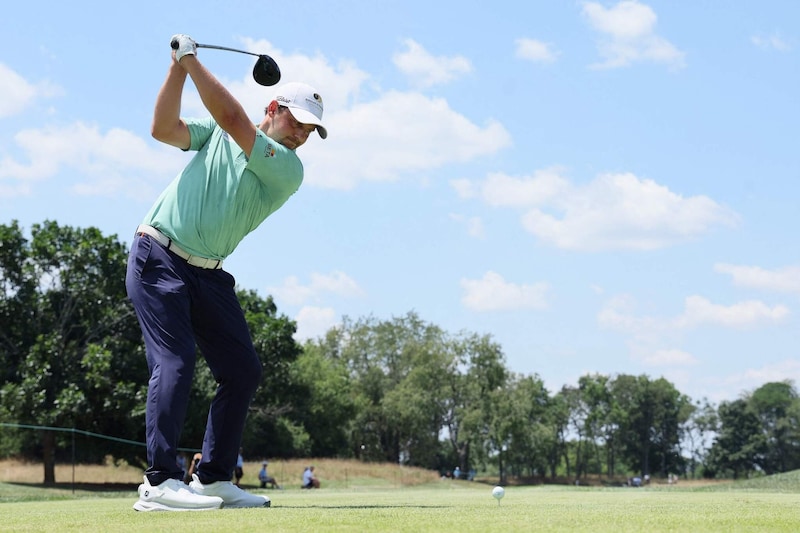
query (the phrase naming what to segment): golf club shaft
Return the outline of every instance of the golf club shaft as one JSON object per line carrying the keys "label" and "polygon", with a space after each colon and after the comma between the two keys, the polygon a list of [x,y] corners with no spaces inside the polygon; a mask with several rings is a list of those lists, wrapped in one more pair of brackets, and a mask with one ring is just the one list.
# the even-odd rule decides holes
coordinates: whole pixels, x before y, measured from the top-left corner
{"label": "golf club shaft", "polygon": [[244,54],[252,55],[258,57],[262,54],[249,52],[242,50],[232,48],[223,46],[196,43],[197,48],[202,48],[215,49],[236,52]]}

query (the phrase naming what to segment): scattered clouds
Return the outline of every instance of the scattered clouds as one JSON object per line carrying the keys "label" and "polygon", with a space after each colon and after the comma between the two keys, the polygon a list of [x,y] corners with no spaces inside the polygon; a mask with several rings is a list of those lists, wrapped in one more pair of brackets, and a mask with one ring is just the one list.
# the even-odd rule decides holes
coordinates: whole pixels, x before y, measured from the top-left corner
{"label": "scattered clouds", "polygon": [[692,353],[675,346],[686,333],[703,328],[714,327],[737,331],[749,330],[764,326],[773,326],[785,322],[789,314],[788,308],[782,305],[770,306],[761,301],[749,300],[728,305],[716,304],[701,296],[693,295],[685,298],[682,312],[674,316],[664,317],[638,314],[635,300],[629,295],[617,295],[607,301],[596,317],[600,327],[620,332],[628,336],[626,342],[632,359],[646,366],[665,369],[673,376],[688,380],[688,376],[683,375],[679,369],[702,364],[700,360]]}
{"label": "scattered clouds", "polygon": [[[351,61],[341,61],[333,65],[322,55],[310,56],[286,53],[264,40],[245,40],[244,45],[248,50],[271,55],[280,65],[286,79],[302,79],[321,90],[325,105],[324,119],[330,136],[323,142],[313,142],[299,149],[305,168],[305,184],[324,188],[346,190],[356,188],[361,182],[390,182],[405,178],[419,180],[420,172],[434,170],[447,164],[462,163],[493,154],[511,145],[511,135],[500,122],[490,120],[478,125],[451,107],[445,99],[429,97],[418,92],[379,89],[367,72],[358,69]],[[403,72],[421,80],[421,87],[445,82],[472,71],[470,62],[460,56],[434,57],[411,39],[405,41],[406,50],[393,58]],[[246,109],[263,110],[271,95],[253,81],[247,72],[242,79],[224,83]],[[205,114],[199,96],[184,96],[186,107]],[[358,158],[352,155],[354,145],[360,148]]]}
{"label": "scattered clouds", "polygon": [[[418,93],[390,91],[369,102],[356,104],[340,114],[329,128],[330,136],[324,143],[317,143],[304,154],[307,182],[319,187],[351,190],[361,182],[395,181],[403,177],[418,180],[420,172],[431,171],[448,164],[463,163],[493,154],[511,145],[511,135],[500,122],[491,120],[481,127],[451,108],[445,99],[428,97]],[[359,146],[358,157],[352,155],[352,146]]]}
{"label": "scattered clouds", "polygon": [[782,52],[786,52],[791,51],[793,47],[791,43],[777,32],[768,35],[760,34],[751,36],[750,40],[753,45],[763,50],[774,50]]}
{"label": "scattered clouds", "polygon": [[487,271],[481,279],[473,280],[462,278],[460,283],[463,290],[462,305],[471,310],[481,312],[538,309],[543,309],[547,307],[547,302],[546,298],[549,287],[546,283],[538,283],[530,285],[524,284],[520,285],[508,282],[498,273]]}
{"label": "scattered clouds", "polygon": [[559,248],[580,251],[595,251],[621,249],[654,250],[690,240],[721,226],[734,226],[739,222],[736,214],[705,196],[684,197],[649,179],[642,179],[630,173],[604,174],[585,185],[575,185],[564,177],[560,169],[552,168],[538,171],[531,176],[514,177],[499,173],[490,174],[482,184],[470,183],[463,180],[452,181],[451,185],[462,198],[479,197],[491,207],[522,209],[521,223],[524,229],[542,241]]}
{"label": "scattered clouds", "polygon": [[[106,196],[122,193],[131,196],[149,193],[149,184],[163,181],[165,173],[171,175],[178,172],[186,156],[166,146],[148,144],[140,137],[128,131],[116,128],[103,132],[96,126],[78,122],[61,126],[47,126],[41,129],[27,129],[19,132],[13,137],[19,153],[25,156],[26,161],[20,161],[9,156],[0,159],[0,180],[7,180],[12,183],[29,183],[54,177],[65,169],[73,169],[80,178],[72,184],[72,192],[78,194]],[[46,157],[42,157],[42,147],[47,147]]]}
{"label": "scattered clouds", "polygon": [[703,390],[713,389],[719,392],[710,396],[710,400],[718,402],[723,400],[728,401],[736,398],[730,396],[730,391],[740,391],[740,394],[745,394],[753,391],[767,383],[776,382],[781,382],[788,379],[796,383],[800,382],[800,360],[796,359],[779,361],[762,366],[748,368],[742,371],[723,375],[703,375]]}
{"label": "scattered clouds", "polygon": [[685,65],[684,54],[672,44],[655,32],[657,15],[650,7],[635,0],[624,0],[609,8],[597,2],[584,2],[582,11],[592,27],[601,34],[598,44],[598,51],[603,60],[592,67],[600,69],[625,67],[637,63],[654,63],[665,64],[673,68],[681,68]]}
{"label": "scattered clouds", "polygon": [[786,293],[800,294],[800,266],[789,266],[773,270],[769,270],[756,266],[735,265],[724,263],[718,263],[714,265],[714,271],[730,275],[735,286]]}
{"label": "scattered clouds", "polygon": [[332,308],[324,307],[305,306],[300,310],[295,318],[297,325],[297,330],[294,336],[295,340],[299,342],[323,336],[332,328],[339,323],[336,312]]}
{"label": "scattered clouds", "polygon": [[704,326],[715,326],[732,329],[742,330],[759,326],[779,323],[788,317],[790,313],[788,307],[781,305],[770,306],[761,301],[750,300],[728,305],[716,304],[701,296],[692,295],[685,298],[683,312],[676,316],[670,317],[636,316],[635,311],[635,303],[630,296],[618,296],[608,301],[598,314],[598,323],[604,327],[628,333],[643,339],[653,339],[671,333],[691,330]]}
{"label": "scattered clouds", "polygon": [[352,298],[364,296],[364,291],[359,287],[358,283],[343,272],[336,271],[328,274],[311,273],[310,282],[306,285],[301,284],[297,277],[293,276],[285,278],[281,286],[271,286],[266,288],[267,292],[289,305],[302,305],[308,302],[319,301],[323,296],[331,294],[344,297]]}
{"label": "scattered clouds", "polygon": [[525,38],[520,38],[515,41],[516,49],[516,57],[536,63],[540,63],[547,64],[555,62],[559,54],[552,44],[543,42],[535,39]]}
{"label": "scattered clouds", "polygon": [[460,76],[472,72],[472,64],[468,59],[462,56],[434,56],[412,39],[405,39],[406,51],[394,54],[393,61],[396,67],[411,80],[413,86],[423,88],[447,83],[456,79]]}
{"label": "scattered clouds", "polygon": [[302,341],[323,335],[330,329],[339,323],[338,313],[333,307],[322,305],[329,297],[354,298],[361,298],[366,294],[354,279],[343,272],[335,271],[328,274],[312,273],[307,284],[302,284],[296,276],[286,277],[281,286],[272,286],[266,287],[266,291],[277,299],[281,305],[301,306],[294,318],[297,324],[296,340]]}
{"label": "scattered clouds", "polygon": [[0,119],[20,114],[24,111],[38,99],[43,98],[51,98],[62,94],[62,88],[49,82],[31,83],[3,63],[0,63]]}

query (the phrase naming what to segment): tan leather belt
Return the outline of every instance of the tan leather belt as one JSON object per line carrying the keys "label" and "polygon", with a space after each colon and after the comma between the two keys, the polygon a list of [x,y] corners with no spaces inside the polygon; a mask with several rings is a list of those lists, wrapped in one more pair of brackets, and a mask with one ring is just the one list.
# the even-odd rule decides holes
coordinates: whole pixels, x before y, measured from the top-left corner
{"label": "tan leather belt", "polygon": [[192,255],[187,252],[178,246],[174,241],[154,227],[143,224],[137,227],[136,234],[145,234],[155,239],[160,244],[168,250],[182,258],[190,265],[205,269],[222,269],[223,261],[215,259],[211,259]]}

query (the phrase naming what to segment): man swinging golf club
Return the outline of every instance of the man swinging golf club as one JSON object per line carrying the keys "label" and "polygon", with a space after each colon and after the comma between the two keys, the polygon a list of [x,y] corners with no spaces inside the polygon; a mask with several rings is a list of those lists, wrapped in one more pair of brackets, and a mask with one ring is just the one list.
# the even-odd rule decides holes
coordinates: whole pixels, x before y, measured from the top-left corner
{"label": "man swinging golf club", "polygon": [[[198,60],[196,43],[187,35],[176,35],[177,49],[172,50],[173,60],[156,100],[152,128],[153,137],[169,145],[197,152],[189,164],[159,197],[136,231],[128,262],[126,286],[143,333],[150,376],[146,408],[147,468],[134,509],[141,511],[176,511],[213,509],[223,507],[270,507],[269,497],[250,494],[231,483],[249,404],[260,382],[262,370],[234,289],[235,279],[221,268],[225,258],[234,251],[239,242],[277,209],[300,187],[304,169],[295,152],[315,129],[324,140],[328,133],[322,123],[323,101],[307,84],[291,83],[282,86],[268,103],[263,121],[254,126],[239,103]],[[200,464],[189,485],[184,484],[176,453],[188,406],[196,350],[198,346],[218,384],[208,415]],[[211,117],[203,119],[180,118],[181,96],[189,75]]]}

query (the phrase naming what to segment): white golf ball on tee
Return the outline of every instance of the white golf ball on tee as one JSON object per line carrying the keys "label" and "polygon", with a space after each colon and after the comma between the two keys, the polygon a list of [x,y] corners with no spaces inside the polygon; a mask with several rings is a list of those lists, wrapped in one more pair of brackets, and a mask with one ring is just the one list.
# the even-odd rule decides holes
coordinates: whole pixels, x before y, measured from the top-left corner
{"label": "white golf ball on tee", "polygon": [[492,496],[498,500],[498,501],[502,498],[504,497],[505,492],[503,487],[499,486],[495,486],[492,491]]}

